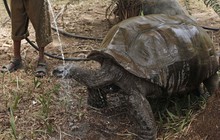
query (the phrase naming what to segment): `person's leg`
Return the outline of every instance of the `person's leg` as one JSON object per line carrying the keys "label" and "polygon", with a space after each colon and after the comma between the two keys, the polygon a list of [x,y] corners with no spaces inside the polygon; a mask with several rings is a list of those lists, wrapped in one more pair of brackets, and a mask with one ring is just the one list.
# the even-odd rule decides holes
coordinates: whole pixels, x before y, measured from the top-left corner
{"label": "person's leg", "polygon": [[46,61],[44,57],[44,47],[39,47],[39,56],[36,69],[35,72],[35,76],[38,77],[43,77],[47,75],[47,65]]}
{"label": "person's leg", "polygon": [[9,64],[5,65],[1,68],[1,72],[12,72],[16,70],[21,67],[22,63],[21,52],[20,53],[21,45],[21,40],[25,38],[29,35],[27,30],[28,26],[28,18],[26,13],[25,8],[23,4],[23,0],[18,0],[11,2],[11,19],[12,31],[13,49],[13,55],[12,59]]}
{"label": "person's leg", "polygon": [[[39,54],[38,63],[35,74],[35,76],[40,77],[42,77],[46,75],[47,71],[46,61],[44,55],[44,51],[46,46],[52,42],[51,29],[50,17],[49,13],[48,2],[45,0],[29,0],[26,4],[28,10],[27,12],[30,20],[35,30],[36,35],[36,39],[38,46],[39,50]],[[38,7],[37,9],[34,7]]]}
{"label": "person's leg", "polygon": [[14,57],[17,58],[21,58],[20,50],[21,46],[21,40],[25,38],[29,35],[28,30],[29,19],[27,15],[26,10],[23,3],[23,0],[18,0],[14,1],[11,1],[11,15],[12,33],[12,37],[11,37],[13,41],[14,51]]}
{"label": "person's leg", "polygon": [[45,62],[44,53],[44,47],[39,47],[39,55],[38,62]]}
{"label": "person's leg", "polygon": [[14,58],[20,60],[21,60],[21,54],[20,50],[21,46],[21,40],[17,41],[18,40],[13,40],[13,44],[14,54]]}
{"label": "person's leg", "polygon": [[14,41],[13,39],[13,44],[14,54],[13,59],[11,59],[10,63],[9,63],[6,65],[2,66],[1,71],[1,72],[5,73],[3,72],[11,72],[15,71],[21,67],[22,65],[22,61],[20,53],[21,41]]}

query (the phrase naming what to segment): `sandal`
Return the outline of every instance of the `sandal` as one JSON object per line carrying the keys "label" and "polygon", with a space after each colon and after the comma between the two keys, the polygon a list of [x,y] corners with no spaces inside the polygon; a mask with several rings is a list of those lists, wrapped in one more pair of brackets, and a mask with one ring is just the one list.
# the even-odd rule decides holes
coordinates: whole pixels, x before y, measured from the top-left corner
{"label": "sandal", "polygon": [[10,72],[10,73],[15,71],[22,67],[22,63],[21,59],[17,59],[15,58],[11,60],[9,64],[2,66],[1,71],[2,73],[9,72]]}
{"label": "sandal", "polygon": [[47,64],[44,62],[39,62],[36,69],[35,74],[35,76],[41,78],[47,75]]}

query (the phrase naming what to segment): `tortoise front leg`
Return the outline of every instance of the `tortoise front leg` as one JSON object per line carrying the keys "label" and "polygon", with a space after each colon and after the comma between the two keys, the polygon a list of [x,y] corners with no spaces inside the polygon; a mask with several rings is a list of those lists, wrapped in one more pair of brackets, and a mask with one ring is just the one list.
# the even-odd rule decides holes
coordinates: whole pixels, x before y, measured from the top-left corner
{"label": "tortoise front leg", "polygon": [[88,88],[88,97],[87,101],[88,105],[89,105],[96,108],[102,108],[107,106],[107,99],[106,94],[108,94],[104,92],[100,89]]}
{"label": "tortoise front leg", "polygon": [[110,85],[102,87],[103,88],[94,89],[96,88],[88,88],[88,98],[87,103],[93,107],[100,108],[106,107],[107,105],[107,94],[112,93],[118,92],[120,89],[119,87],[113,84],[110,84]]}
{"label": "tortoise front leg", "polygon": [[131,106],[130,112],[132,116],[133,117],[135,118],[139,125],[141,130],[138,130],[138,133],[139,139],[144,140],[154,140],[156,139],[157,131],[155,122],[152,110],[150,105],[146,98],[143,95],[136,91],[133,91],[131,95],[129,97],[129,103],[130,101],[132,108]]}

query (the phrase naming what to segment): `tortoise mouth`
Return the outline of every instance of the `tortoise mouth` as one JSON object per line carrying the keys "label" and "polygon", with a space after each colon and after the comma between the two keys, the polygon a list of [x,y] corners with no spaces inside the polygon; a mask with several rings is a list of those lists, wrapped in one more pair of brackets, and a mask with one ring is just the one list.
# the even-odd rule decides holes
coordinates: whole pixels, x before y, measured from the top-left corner
{"label": "tortoise mouth", "polygon": [[55,69],[52,71],[52,75],[58,78],[66,78],[72,66],[73,65],[67,65],[65,66],[59,66]]}
{"label": "tortoise mouth", "polygon": [[52,71],[52,75],[56,77],[60,78],[64,77],[64,73],[63,75],[64,71],[65,70],[56,69]]}

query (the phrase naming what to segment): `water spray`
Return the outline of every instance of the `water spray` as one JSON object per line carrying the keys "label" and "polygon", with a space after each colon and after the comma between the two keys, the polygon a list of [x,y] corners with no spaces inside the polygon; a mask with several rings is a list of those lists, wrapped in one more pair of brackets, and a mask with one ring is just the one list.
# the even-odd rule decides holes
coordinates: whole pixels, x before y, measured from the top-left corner
{"label": "water spray", "polygon": [[52,19],[54,19],[54,22],[53,20],[57,34],[59,44],[60,48],[61,56],[63,61],[63,65],[65,65],[65,63],[64,59],[65,59],[64,55],[63,48],[60,36],[58,29],[57,23],[55,17],[52,7],[51,2],[50,4],[50,0],[47,0],[48,6],[49,6],[49,10],[50,10],[52,15]]}

